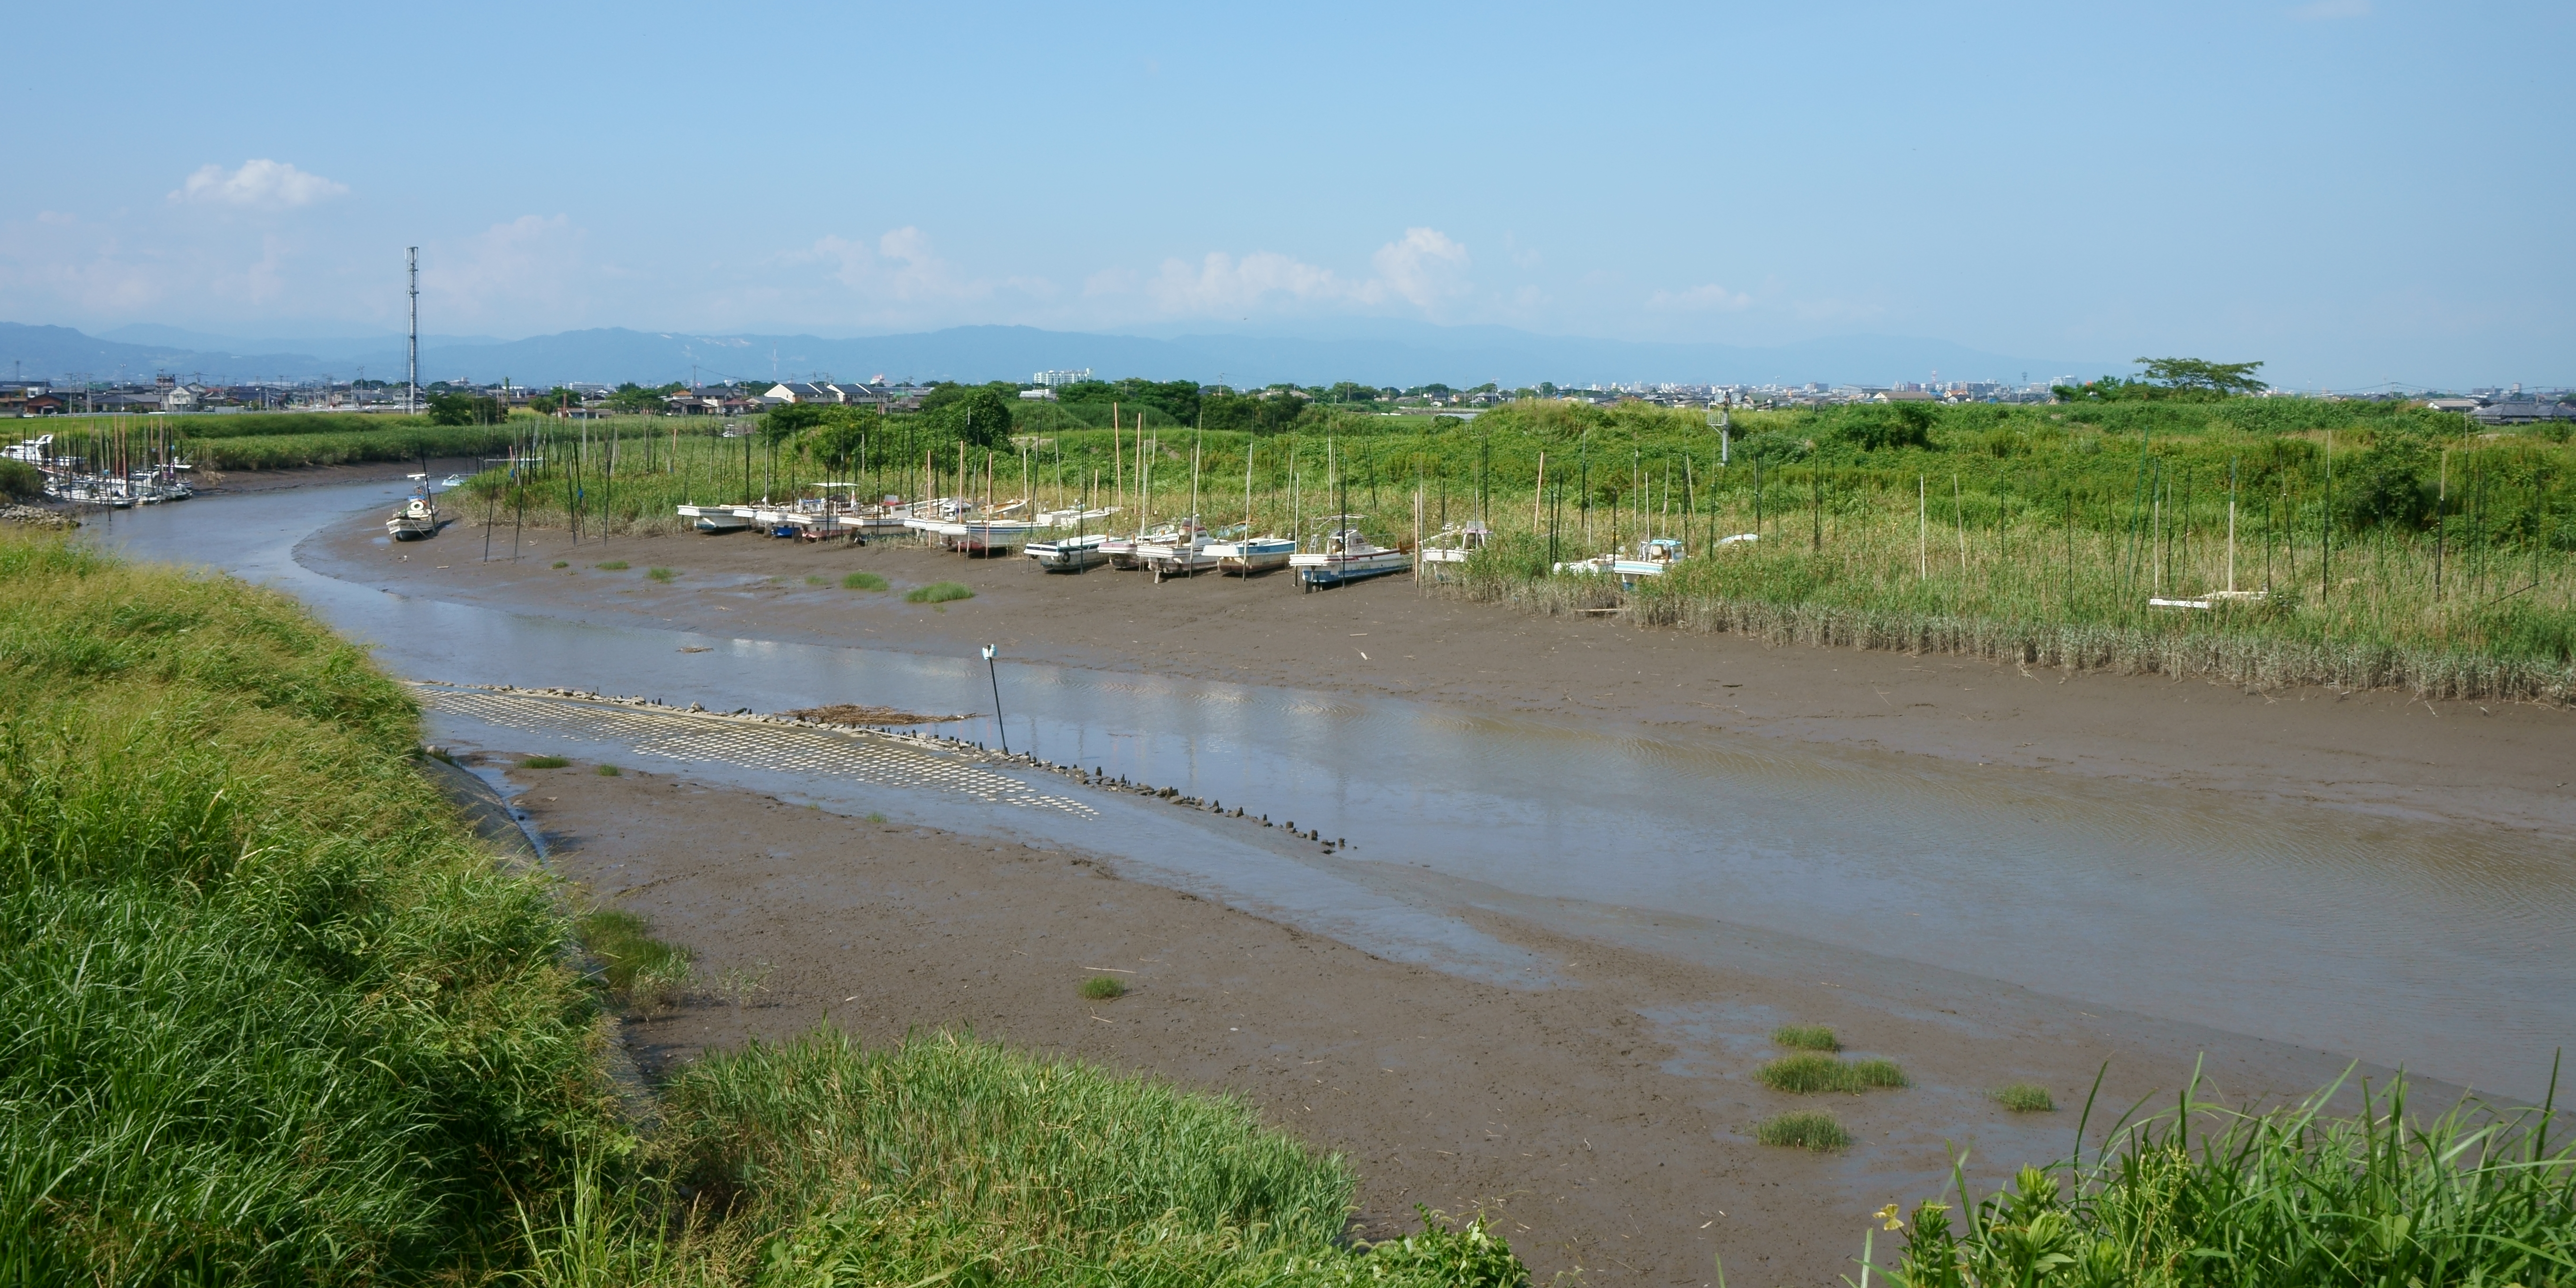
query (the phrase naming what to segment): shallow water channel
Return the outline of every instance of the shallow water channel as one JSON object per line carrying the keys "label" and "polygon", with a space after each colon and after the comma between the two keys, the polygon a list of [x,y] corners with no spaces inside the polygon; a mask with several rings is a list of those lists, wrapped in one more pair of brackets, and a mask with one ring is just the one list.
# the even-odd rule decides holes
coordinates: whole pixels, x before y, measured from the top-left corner
{"label": "shallow water channel", "polygon": [[[1725,923],[2397,1066],[2513,1095],[2538,1095],[2553,1051],[2576,1034],[2576,857],[2557,841],[2153,787],[2095,782],[1691,730],[1650,733],[1326,693],[1013,662],[998,672],[1011,748],[1216,799],[1354,843],[1332,858],[1275,830],[1077,787],[1046,773],[1001,769],[1031,791],[974,795],[931,773],[830,774],[788,755],[653,758],[651,737],[580,718],[507,717],[431,697],[437,737],[507,750],[562,749],[759,788],[838,808],[1119,855],[1172,883],[1205,890],[1389,955],[1493,978],[1544,979],[1547,965],[1436,910],[1460,879],[1524,916],[1559,906],[1593,933],[1622,910]],[[210,564],[294,593],[409,679],[562,687],[767,711],[831,700],[946,711],[990,711],[993,697],[981,658],[795,644],[590,622],[412,597],[334,579],[296,563],[294,545],[327,524],[375,523],[400,486],[365,484],[208,498],[99,522],[94,538],[140,557]],[[479,542],[450,538],[420,548],[457,561],[480,555]],[[1026,806],[1039,793],[1076,798],[1088,811]],[[990,718],[948,729],[992,743]]]}

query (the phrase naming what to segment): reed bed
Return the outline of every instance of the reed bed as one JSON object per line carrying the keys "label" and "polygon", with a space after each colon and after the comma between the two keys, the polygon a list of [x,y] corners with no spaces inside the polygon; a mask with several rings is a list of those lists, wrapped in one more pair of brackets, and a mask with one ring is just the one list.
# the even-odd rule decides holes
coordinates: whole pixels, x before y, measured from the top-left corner
{"label": "reed bed", "polygon": [[[2475,434],[2457,417],[2378,405],[2273,398],[2230,403],[1940,409],[1909,439],[1876,409],[1739,415],[1725,451],[1697,415],[1522,403],[1472,422],[1314,413],[1293,432],[1264,437],[1122,421],[1116,430],[1030,412],[1009,444],[963,449],[920,417],[889,417],[859,435],[716,438],[705,427],[647,420],[521,429],[517,453],[542,465],[480,474],[450,507],[469,523],[532,524],[588,536],[685,530],[677,505],[821,496],[946,495],[1120,508],[1116,529],[1186,516],[1315,539],[1335,514],[1390,545],[1466,522],[1484,523],[1496,540],[1438,592],[1558,613],[1612,611],[1636,624],[1747,635],[1774,643],[1964,654],[2030,666],[2192,676],[2251,687],[2405,688],[2430,697],[2568,702],[2576,689],[2576,450],[2538,434]],[[1625,592],[1596,578],[1550,575],[1551,565],[1632,547],[1644,537],[1681,538],[1692,554],[1673,574]],[[2209,606],[2153,607],[2156,597]]]}
{"label": "reed bed", "polygon": [[[2119,1124],[2093,1158],[2020,1169],[2012,1186],[1956,1211],[1942,1201],[1916,1207],[1888,1279],[1901,1288],[1986,1288],[2003,1285],[2207,1285],[2213,1288],[2304,1288],[2309,1285],[2521,1285],[2538,1288],[2576,1283],[2576,1148],[2550,1142],[2551,1105],[2508,1111],[2466,1102],[2427,1122],[2409,1117],[2405,1082],[2365,1090],[2359,1110],[2342,1116],[2329,1111],[2340,1082],[2298,1104],[2261,1112],[2208,1103],[2189,1087],[2168,1114]],[[1966,1194],[1964,1169],[1954,1169],[1953,1186]]]}

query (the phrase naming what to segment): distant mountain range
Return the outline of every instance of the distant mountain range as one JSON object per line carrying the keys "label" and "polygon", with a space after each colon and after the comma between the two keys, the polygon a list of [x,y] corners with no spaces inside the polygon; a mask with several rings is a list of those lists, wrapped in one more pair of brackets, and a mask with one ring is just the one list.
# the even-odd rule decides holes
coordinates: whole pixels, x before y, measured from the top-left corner
{"label": "distant mountain range", "polygon": [[[2130,364],[2010,357],[1935,339],[1845,335],[1770,348],[1547,336],[1492,326],[1449,327],[1383,321],[1358,324],[1341,334],[1178,334],[1162,337],[1049,331],[1019,326],[969,326],[922,333],[842,339],[797,335],[697,335],[602,328],[505,341],[486,337],[423,336],[420,378],[544,386],[576,380],[602,383],[795,379],[1027,380],[1038,370],[1090,368],[1102,378],[1194,379],[1243,386],[1340,381],[1406,387],[1438,381],[1455,386],[1622,383],[1885,383],[1945,379],[2018,381],[2122,369]],[[95,336],[65,327],[0,323],[0,368],[22,378],[148,379],[157,372],[227,381],[368,377],[400,379],[405,365],[402,338],[246,341],[146,323]]]}

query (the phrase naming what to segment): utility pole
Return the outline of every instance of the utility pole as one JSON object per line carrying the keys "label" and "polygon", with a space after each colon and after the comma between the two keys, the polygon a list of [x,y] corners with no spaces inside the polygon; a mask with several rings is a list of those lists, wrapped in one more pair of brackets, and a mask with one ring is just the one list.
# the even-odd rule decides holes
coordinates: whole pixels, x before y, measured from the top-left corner
{"label": "utility pole", "polygon": [[406,414],[417,414],[418,408],[418,283],[418,248],[414,246],[407,249],[409,311],[408,366]]}

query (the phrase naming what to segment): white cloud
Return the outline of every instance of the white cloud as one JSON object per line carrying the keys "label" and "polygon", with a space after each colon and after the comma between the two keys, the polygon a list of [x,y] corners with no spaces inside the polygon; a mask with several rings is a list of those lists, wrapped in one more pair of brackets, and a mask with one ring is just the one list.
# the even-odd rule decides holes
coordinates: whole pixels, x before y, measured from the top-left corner
{"label": "white cloud", "polygon": [[1689,312],[1712,311],[1739,311],[1750,307],[1754,301],[1749,294],[1730,291],[1719,283],[1710,283],[1678,292],[1658,290],[1647,298],[1646,307],[1652,309]]}
{"label": "white cloud", "polygon": [[1269,296],[1283,296],[1295,300],[1327,300],[1351,298],[1355,289],[1328,270],[1279,253],[1263,251],[1250,254],[1239,260],[1222,252],[1208,252],[1196,267],[1178,259],[1167,260],[1146,290],[1166,312],[1189,314],[1218,314],[1252,308]]}
{"label": "white cloud", "polygon": [[1424,310],[1432,308],[1442,299],[1466,293],[1463,271],[1470,261],[1467,248],[1438,231],[1427,227],[1408,228],[1403,239],[1380,248],[1371,259],[1384,287]]}
{"label": "white cloud", "polygon": [[294,164],[255,158],[229,173],[217,164],[207,164],[187,177],[182,188],[169,194],[171,201],[259,209],[283,209],[307,205],[325,199],[345,195],[351,190],[344,184],[296,168]]}
{"label": "white cloud", "polygon": [[1004,289],[1034,296],[1051,296],[1057,288],[1047,279],[1014,277],[991,279],[965,277],[935,251],[930,237],[916,226],[904,226],[879,235],[872,249],[867,243],[835,235],[824,236],[806,248],[779,256],[777,262],[793,265],[814,264],[825,266],[825,277],[845,288],[889,302],[912,304],[983,300]]}
{"label": "white cloud", "polygon": [[2305,20],[2327,20],[2365,17],[2373,12],[2371,0],[2313,0],[2290,11],[2293,16]]}
{"label": "white cloud", "polygon": [[[1195,262],[1170,258],[1143,288],[1157,307],[1167,314],[1239,316],[1270,302],[1376,305],[1399,299],[1427,311],[1470,290],[1462,274],[1471,260],[1466,248],[1435,229],[1416,227],[1372,255],[1373,276],[1358,281],[1283,253],[1257,250],[1240,257],[1212,250]],[[1089,279],[1087,293],[1099,295],[1123,292],[1132,280],[1119,270],[1105,270]]]}

